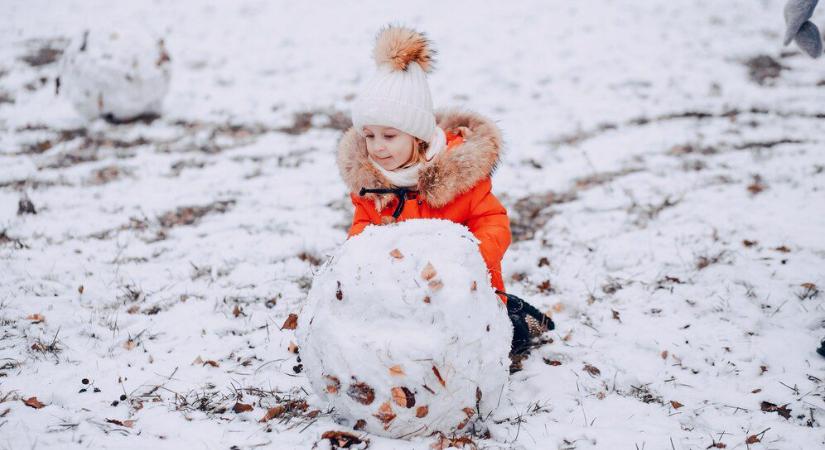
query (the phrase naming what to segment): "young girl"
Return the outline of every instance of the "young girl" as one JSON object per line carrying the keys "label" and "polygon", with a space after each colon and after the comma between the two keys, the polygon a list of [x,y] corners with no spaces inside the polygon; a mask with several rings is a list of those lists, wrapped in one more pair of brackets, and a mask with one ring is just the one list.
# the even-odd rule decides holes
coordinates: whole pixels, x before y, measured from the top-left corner
{"label": "young girl", "polygon": [[355,210],[349,237],[358,234],[369,224],[379,225],[419,218],[434,218],[450,220],[467,226],[480,242],[479,249],[489,271],[492,285],[500,295],[514,324],[513,351],[525,350],[529,340],[525,313],[536,316],[540,326],[552,329],[552,321],[517,297],[505,294],[501,270],[501,260],[511,241],[510,225],[506,210],[491,191],[491,176],[499,161],[502,143],[500,131],[490,120],[475,113],[452,110],[434,113],[426,74],[432,70],[433,54],[429,42],[423,34],[404,27],[387,27],[379,33],[374,51],[377,72],[361,91],[352,109],[353,127],[345,133],[339,144],[338,163],[341,174],[348,187]]}

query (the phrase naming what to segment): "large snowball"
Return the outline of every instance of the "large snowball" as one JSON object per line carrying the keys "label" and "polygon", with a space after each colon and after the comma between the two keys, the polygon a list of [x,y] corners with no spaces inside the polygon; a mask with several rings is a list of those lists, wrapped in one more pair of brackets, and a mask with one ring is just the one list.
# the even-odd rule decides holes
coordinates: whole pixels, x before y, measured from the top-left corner
{"label": "large snowball", "polygon": [[468,229],[452,222],[440,220],[412,220],[393,225],[367,227],[361,234],[347,241],[316,276],[299,320],[297,335],[305,371],[315,391],[356,428],[395,438],[430,434],[436,431],[447,433],[463,428],[480,413],[484,415],[500,404],[509,373],[509,351],[513,330],[503,305],[490,285],[489,276],[478,249],[478,242]]}
{"label": "large snowball", "polygon": [[103,117],[113,121],[126,121],[143,116],[160,114],[163,99],[168,91],[170,76],[170,59],[162,40],[153,37],[143,30],[129,27],[115,30],[90,30],[73,40],[63,57],[61,72],[61,90],[80,113],[88,119]]}

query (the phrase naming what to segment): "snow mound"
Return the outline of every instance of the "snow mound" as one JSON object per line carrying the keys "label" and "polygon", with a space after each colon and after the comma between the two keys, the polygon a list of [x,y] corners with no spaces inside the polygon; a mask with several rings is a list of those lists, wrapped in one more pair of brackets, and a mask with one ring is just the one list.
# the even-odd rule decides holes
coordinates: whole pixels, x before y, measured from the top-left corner
{"label": "snow mound", "polygon": [[99,29],[87,31],[78,39],[73,40],[63,57],[61,67],[61,90],[80,114],[90,120],[103,116],[112,121],[127,121],[144,116],[160,115],[163,100],[168,90],[170,79],[170,59],[162,39],[155,38],[142,29],[126,27],[116,29]]}
{"label": "snow mound", "polygon": [[368,227],[359,235],[348,240],[316,276],[299,320],[297,335],[305,371],[315,391],[355,428],[390,437],[410,437],[463,429],[470,420],[487,413],[499,405],[509,373],[509,352],[512,328],[503,305],[490,285],[486,267],[478,250],[478,241],[466,227],[445,220],[412,220],[393,225]]}

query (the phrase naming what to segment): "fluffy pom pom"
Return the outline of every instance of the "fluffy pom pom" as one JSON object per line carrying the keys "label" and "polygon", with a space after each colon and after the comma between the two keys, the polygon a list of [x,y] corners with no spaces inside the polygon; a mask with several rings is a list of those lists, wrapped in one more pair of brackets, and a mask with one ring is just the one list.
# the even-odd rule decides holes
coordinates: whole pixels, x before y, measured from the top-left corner
{"label": "fluffy pom pom", "polygon": [[397,26],[388,26],[380,31],[377,37],[374,53],[375,62],[379,66],[387,64],[394,70],[405,71],[411,62],[416,62],[425,72],[429,72],[433,69],[435,51],[430,46],[430,42],[425,35],[409,28]]}

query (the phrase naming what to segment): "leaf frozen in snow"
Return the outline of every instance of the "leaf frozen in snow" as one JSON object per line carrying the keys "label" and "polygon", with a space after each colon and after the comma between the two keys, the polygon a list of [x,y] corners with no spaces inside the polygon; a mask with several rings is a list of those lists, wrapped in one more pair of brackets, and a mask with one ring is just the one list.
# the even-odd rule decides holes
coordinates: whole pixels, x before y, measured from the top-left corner
{"label": "leaf frozen in snow", "polygon": [[347,390],[347,395],[356,401],[362,404],[367,405],[371,404],[375,398],[375,394],[373,388],[365,383],[361,382],[357,382],[349,386]]}
{"label": "leaf frozen in snow", "polygon": [[756,435],[751,435],[747,437],[746,442],[748,445],[757,443],[761,442],[761,439]]}
{"label": "leaf frozen in snow", "polygon": [[422,418],[426,416],[427,416],[429,410],[427,405],[423,405],[416,408],[416,417],[418,418]]}
{"label": "leaf frozen in snow", "polygon": [[390,375],[395,376],[401,376],[405,375],[405,373],[401,365],[394,365],[389,368],[389,371]]}
{"label": "leaf frozen in snow", "polygon": [[433,266],[429,261],[424,268],[421,273],[421,277],[426,281],[429,281],[434,278],[437,274],[437,273]]}
{"label": "leaf frozen in snow", "polygon": [[284,322],[281,328],[282,330],[285,329],[293,330],[297,328],[298,318],[297,314],[291,313],[290,313],[286,320]]}
{"label": "leaf frozen in snow", "polygon": [[249,404],[239,403],[241,402],[236,402],[232,409],[236,413],[241,413],[253,410],[253,406]]}
{"label": "leaf frozen in snow", "polygon": [[431,290],[436,291],[440,290],[443,286],[443,282],[439,279],[437,279],[429,281],[428,285]]}
{"label": "leaf frozen in snow", "polygon": [[397,249],[393,249],[390,253],[390,257],[391,256],[396,259],[403,259],[404,255],[400,252],[400,250],[396,248]]}
{"label": "leaf frozen in snow", "polygon": [[336,298],[336,299],[340,301],[343,300],[343,293],[341,287],[341,282],[339,281],[337,281]]}
{"label": "leaf frozen in snow", "polygon": [[394,402],[400,406],[407,408],[412,408],[415,404],[415,397],[413,393],[406,387],[393,387],[391,390],[392,397]]}
{"label": "leaf frozen in snow", "polygon": [[787,408],[787,404],[782,406],[778,406],[772,403],[765,401],[761,402],[761,410],[764,412],[775,412],[786,419],[790,419],[791,409]]}
{"label": "leaf frozen in snow", "polygon": [[269,408],[263,417],[258,421],[261,423],[266,422],[275,418],[279,416],[285,412],[286,408],[282,405],[279,405],[272,408]]}
{"label": "leaf frozen in snow", "polygon": [[383,402],[380,406],[376,414],[372,415],[384,424],[385,430],[389,428],[389,424],[397,417],[393,410],[389,402]]}
{"label": "leaf frozen in snow", "polygon": [[26,405],[35,409],[40,409],[44,407],[46,405],[41,402],[35,397],[30,397],[30,398],[22,400],[21,401]]}
{"label": "leaf frozen in snow", "polygon": [[41,323],[45,321],[45,317],[41,314],[37,313],[30,315],[26,317],[26,319],[32,321],[33,324]]}
{"label": "leaf frozen in snow", "polygon": [[126,427],[128,428],[132,428],[135,422],[134,420],[124,420],[112,419],[106,418],[105,422],[114,424],[120,426]]}
{"label": "leaf frozen in snow", "polygon": [[[354,434],[342,431],[326,431],[321,436],[321,440],[327,440],[332,449],[364,448],[369,447],[369,440],[367,439],[360,438]],[[362,423],[366,426],[366,422],[361,419],[356,424],[357,428],[358,423]],[[366,446],[361,447],[362,443]]]}
{"label": "leaf frozen in snow", "polygon": [[598,368],[589,364],[585,364],[583,368],[584,370],[594,377],[599,376],[601,372]]}
{"label": "leaf frozen in snow", "polygon": [[671,406],[675,409],[678,409],[684,406],[684,405],[677,401],[673,400],[670,401]]}
{"label": "leaf frozen in snow", "polygon": [[328,375],[323,376],[327,379],[326,391],[331,394],[337,394],[339,390],[340,386],[340,381],[337,377]]}

